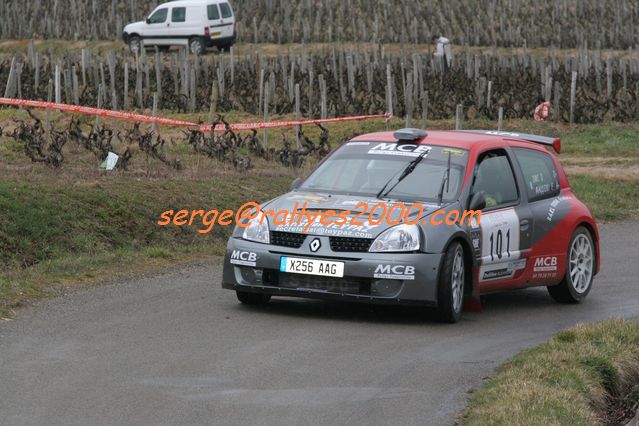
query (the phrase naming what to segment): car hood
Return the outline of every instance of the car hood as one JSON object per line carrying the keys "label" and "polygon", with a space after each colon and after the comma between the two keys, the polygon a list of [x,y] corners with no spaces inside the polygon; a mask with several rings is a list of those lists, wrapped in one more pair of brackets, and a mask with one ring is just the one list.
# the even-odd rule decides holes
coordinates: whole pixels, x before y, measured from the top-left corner
{"label": "car hood", "polygon": [[131,23],[125,26],[123,31],[129,33],[130,33],[139,29],[143,27],[146,23],[145,21],[140,21],[132,23]]}
{"label": "car hood", "polygon": [[[294,191],[274,199],[261,208],[269,213],[269,225],[271,230],[276,231],[301,233],[308,226],[307,234],[367,238],[375,238],[382,232],[396,224],[390,225],[387,220],[380,220],[384,210],[379,206],[371,217],[370,212],[381,200],[375,198],[301,191]],[[439,206],[433,203],[413,202],[403,202],[407,208],[413,204],[420,204],[424,207],[420,212],[425,216],[437,210]],[[320,221],[320,211],[325,211],[334,210],[335,215],[324,220],[324,225]],[[397,206],[390,217],[391,221],[398,220],[403,210]],[[415,207],[411,209],[411,220],[418,219],[419,208]],[[338,224],[340,212],[348,218],[347,224],[342,225]],[[389,210],[392,205],[401,203],[398,201],[385,200]],[[376,225],[369,223],[369,217],[373,219],[374,223],[382,222]],[[365,209],[367,213],[355,217]],[[361,203],[366,203],[368,208],[363,207]],[[354,217],[356,224],[350,222]]]}

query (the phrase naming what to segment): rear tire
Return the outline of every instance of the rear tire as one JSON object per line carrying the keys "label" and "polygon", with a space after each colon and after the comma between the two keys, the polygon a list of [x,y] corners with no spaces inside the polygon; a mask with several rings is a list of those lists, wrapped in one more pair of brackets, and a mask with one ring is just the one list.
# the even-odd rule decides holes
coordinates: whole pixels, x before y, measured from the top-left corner
{"label": "rear tire", "polygon": [[566,272],[564,277],[561,283],[555,286],[548,286],[547,288],[549,293],[554,300],[560,303],[573,304],[579,303],[585,299],[591,289],[594,276],[596,256],[593,240],[588,230],[583,227],[578,227],[573,233],[568,250]]}
{"label": "rear tire", "polygon": [[466,270],[463,246],[458,242],[454,242],[449,247],[445,254],[439,276],[438,291],[438,298],[437,319],[443,322],[454,323],[460,320],[463,308],[464,289],[466,282]]}
{"label": "rear tire", "polygon": [[243,304],[256,306],[257,305],[261,305],[265,304],[269,302],[272,296],[266,294],[243,292],[238,290],[236,293],[238,300]]}
{"label": "rear tire", "polygon": [[197,55],[202,55],[205,51],[205,46],[203,41],[202,38],[198,37],[194,37],[189,40],[189,49],[190,53]]}
{"label": "rear tire", "polygon": [[140,37],[136,36],[131,36],[128,41],[128,45],[131,52],[131,53],[135,54],[140,52],[142,48],[142,42]]}

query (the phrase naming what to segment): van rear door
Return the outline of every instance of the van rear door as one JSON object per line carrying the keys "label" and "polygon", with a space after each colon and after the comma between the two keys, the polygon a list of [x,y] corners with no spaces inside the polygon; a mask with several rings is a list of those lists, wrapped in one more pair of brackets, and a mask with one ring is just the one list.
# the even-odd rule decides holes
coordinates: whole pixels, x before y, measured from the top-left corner
{"label": "van rear door", "polygon": [[235,22],[235,17],[231,5],[225,1],[220,2],[210,3],[207,7],[208,22],[210,29],[211,39],[231,38],[234,34]]}

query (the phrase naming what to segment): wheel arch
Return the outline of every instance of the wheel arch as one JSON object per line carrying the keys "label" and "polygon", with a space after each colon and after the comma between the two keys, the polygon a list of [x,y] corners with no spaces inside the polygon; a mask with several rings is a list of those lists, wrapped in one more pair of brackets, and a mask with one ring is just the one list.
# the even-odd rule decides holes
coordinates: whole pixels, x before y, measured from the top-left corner
{"label": "wheel arch", "polygon": [[[447,242],[444,247],[443,253],[445,254],[453,243],[459,242],[462,247],[464,255],[465,269],[466,276],[471,278],[466,282],[470,284],[464,287],[464,294],[467,296],[474,294],[475,286],[476,284],[474,278],[473,272],[476,261],[473,255],[472,243],[470,241],[469,237],[464,232],[460,231],[452,235]],[[443,256],[440,264],[438,276],[441,274],[443,262],[444,262],[445,256]],[[438,279],[438,285],[441,280],[442,279]]]}
{"label": "wheel arch", "polygon": [[574,228],[573,232],[580,227],[582,227],[586,229],[590,235],[592,239],[594,245],[595,259],[595,267],[594,276],[598,273],[600,269],[600,251],[598,234],[596,230],[594,225],[587,221],[583,220],[578,222]]}

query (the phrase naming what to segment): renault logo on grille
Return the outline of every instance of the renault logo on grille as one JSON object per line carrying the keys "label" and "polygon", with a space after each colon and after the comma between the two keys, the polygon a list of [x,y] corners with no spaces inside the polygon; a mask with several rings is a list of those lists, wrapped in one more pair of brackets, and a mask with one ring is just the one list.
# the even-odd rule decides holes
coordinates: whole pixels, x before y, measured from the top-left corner
{"label": "renault logo on grille", "polygon": [[317,252],[321,247],[321,243],[319,238],[315,238],[310,244],[310,248],[312,252]]}

